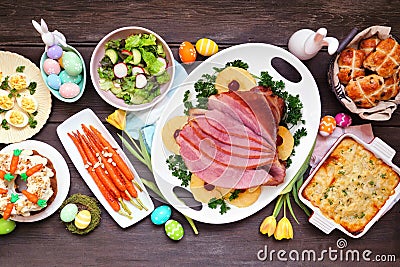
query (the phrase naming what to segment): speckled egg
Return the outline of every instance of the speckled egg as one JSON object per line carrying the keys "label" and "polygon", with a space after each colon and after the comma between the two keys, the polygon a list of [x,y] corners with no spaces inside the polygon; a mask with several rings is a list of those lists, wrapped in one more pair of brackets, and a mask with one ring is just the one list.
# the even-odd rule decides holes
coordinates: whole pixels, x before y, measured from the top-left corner
{"label": "speckled egg", "polygon": [[0,218],[0,235],[4,235],[9,233],[13,231],[15,229],[16,225],[16,223],[14,221],[10,220],[6,220],[2,218]]}
{"label": "speckled egg", "polygon": [[79,94],[80,92],[80,88],[77,84],[69,82],[62,84],[59,90],[60,95],[65,98],[73,98]]}
{"label": "speckled egg", "polygon": [[199,39],[196,43],[196,49],[199,54],[205,56],[209,56],[213,55],[218,52],[218,46],[213,40],[206,38],[201,38],[203,39]]}
{"label": "speckled egg", "polygon": [[185,41],[180,45],[179,50],[179,56],[182,62],[182,63],[186,63],[188,64],[193,63],[196,59],[197,54],[195,49],[193,45],[189,42],[188,41]]}
{"label": "speckled egg", "polygon": [[87,210],[82,210],[76,215],[74,223],[77,228],[80,229],[85,229],[90,224],[91,220],[91,213]]}
{"label": "speckled egg", "polygon": [[63,67],[68,74],[72,76],[76,76],[81,73],[83,68],[82,63],[79,57],[76,53],[69,51],[68,52],[64,52],[62,59]]}
{"label": "speckled egg", "polygon": [[175,220],[171,220],[173,219],[169,220],[165,223],[165,231],[168,237],[173,240],[177,241],[181,239],[184,235],[184,230],[181,224]]}
{"label": "speckled egg", "polygon": [[352,123],[352,117],[351,119],[350,115],[343,113],[338,113],[335,117],[336,125],[344,128],[350,126]]}
{"label": "speckled egg", "polygon": [[152,212],[151,217],[151,221],[156,225],[161,225],[165,223],[170,219],[171,215],[172,212],[170,207],[165,205],[163,205],[158,207]]}
{"label": "speckled egg", "polygon": [[47,56],[52,59],[58,59],[62,56],[63,52],[62,48],[61,47],[57,45],[52,45],[54,46],[49,47],[47,51]]}
{"label": "speckled egg", "polygon": [[60,219],[64,222],[70,222],[74,220],[78,213],[78,208],[76,204],[70,203],[69,203],[61,210],[60,215]]}
{"label": "speckled egg", "polygon": [[335,118],[329,115],[325,116],[321,119],[321,120],[319,128],[319,133],[323,136],[328,136],[331,134],[332,134],[336,127],[336,122]]}
{"label": "speckled egg", "polygon": [[77,76],[72,76],[68,74],[65,70],[62,70],[59,75],[63,84],[69,82],[77,84],[82,80],[82,74],[78,74]]}
{"label": "speckled egg", "polygon": [[61,85],[61,81],[60,77],[56,74],[50,74],[47,78],[46,83],[47,81],[48,86],[49,86],[54,89],[57,90],[59,90]]}
{"label": "speckled egg", "polygon": [[43,69],[44,71],[47,75],[54,74],[59,74],[61,70],[61,68],[59,64],[56,60],[49,58],[48,58],[44,61],[43,65]]}

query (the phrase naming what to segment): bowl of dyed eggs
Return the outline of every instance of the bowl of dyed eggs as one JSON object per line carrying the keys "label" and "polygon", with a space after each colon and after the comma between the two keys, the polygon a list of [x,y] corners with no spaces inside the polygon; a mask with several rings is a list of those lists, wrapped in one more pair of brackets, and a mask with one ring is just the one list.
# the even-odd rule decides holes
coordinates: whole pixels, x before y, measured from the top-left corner
{"label": "bowl of dyed eggs", "polygon": [[[104,101],[113,106],[120,109],[130,111],[138,111],[148,109],[160,102],[165,96],[172,86],[175,75],[175,67],[174,58],[171,50],[167,44],[159,35],[152,31],[141,27],[131,26],[117,29],[109,33],[99,41],[91,57],[90,66],[90,74],[93,85],[97,92]],[[160,66],[153,69],[157,64]]]}
{"label": "bowl of dyed eggs", "polygon": [[77,50],[71,46],[54,45],[50,47],[42,55],[40,63],[40,68],[43,79],[52,94],[61,101],[70,103],[78,100],[82,95],[84,91],[86,83],[86,67],[83,58]]}

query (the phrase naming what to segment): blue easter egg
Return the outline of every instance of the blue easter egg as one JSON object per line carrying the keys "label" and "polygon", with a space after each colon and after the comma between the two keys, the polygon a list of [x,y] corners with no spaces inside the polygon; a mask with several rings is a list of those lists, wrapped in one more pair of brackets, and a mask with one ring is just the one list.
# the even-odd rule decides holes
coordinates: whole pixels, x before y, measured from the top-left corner
{"label": "blue easter egg", "polygon": [[48,86],[56,90],[60,90],[59,89],[61,85],[61,80],[59,76],[55,74],[50,74],[47,78],[47,82]]}
{"label": "blue easter egg", "polygon": [[68,74],[64,69],[63,71],[61,71],[59,75],[61,79],[62,84],[70,82],[72,83],[79,84],[81,82],[82,78],[82,74],[78,74],[77,76],[72,76]]}
{"label": "blue easter egg", "polygon": [[165,205],[163,205],[158,207],[152,212],[151,217],[151,221],[156,225],[161,225],[168,221],[171,216],[172,211],[170,207]]}
{"label": "blue easter egg", "polygon": [[52,45],[54,46],[49,47],[47,51],[47,56],[52,59],[58,59],[62,56],[63,52],[62,48],[61,47],[57,45]]}

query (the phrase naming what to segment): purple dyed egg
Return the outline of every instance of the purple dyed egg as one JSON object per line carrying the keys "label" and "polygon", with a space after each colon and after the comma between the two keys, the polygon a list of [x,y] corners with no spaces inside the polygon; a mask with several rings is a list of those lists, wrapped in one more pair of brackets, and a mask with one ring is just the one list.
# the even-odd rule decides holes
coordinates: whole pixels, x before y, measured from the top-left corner
{"label": "purple dyed egg", "polygon": [[352,123],[352,117],[351,119],[350,115],[343,113],[338,113],[335,117],[336,122],[337,126],[344,128],[350,126]]}
{"label": "purple dyed egg", "polygon": [[61,70],[61,68],[59,64],[56,60],[48,58],[48,59],[45,60],[43,64],[43,68],[44,72],[48,75],[53,74],[59,74]]}
{"label": "purple dyed egg", "polygon": [[47,52],[47,56],[52,59],[58,59],[62,56],[63,52],[62,48],[61,47],[57,45],[52,45],[54,46],[49,47]]}
{"label": "purple dyed egg", "polygon": [[80,88],[77,84],[69,82],[62,84],[59,90],[60,95],[65,98],[73,98],[77,96],[80,92]]}

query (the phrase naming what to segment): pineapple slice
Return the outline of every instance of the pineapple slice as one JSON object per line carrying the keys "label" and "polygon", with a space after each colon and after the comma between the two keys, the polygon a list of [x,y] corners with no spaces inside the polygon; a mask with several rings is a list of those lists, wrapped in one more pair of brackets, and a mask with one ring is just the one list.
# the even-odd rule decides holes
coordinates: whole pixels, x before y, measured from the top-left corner
{"label": "pineapple slice", "polygon": [[230,91],[247,91],[256,86],[257,84],[255,79],[248,71],[241,68],[235,67],[228,67],[223,70],[217,75],[215,83],[215,87],[219,93]]}

